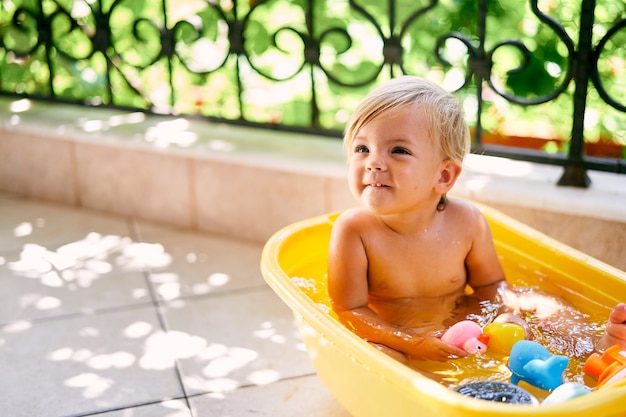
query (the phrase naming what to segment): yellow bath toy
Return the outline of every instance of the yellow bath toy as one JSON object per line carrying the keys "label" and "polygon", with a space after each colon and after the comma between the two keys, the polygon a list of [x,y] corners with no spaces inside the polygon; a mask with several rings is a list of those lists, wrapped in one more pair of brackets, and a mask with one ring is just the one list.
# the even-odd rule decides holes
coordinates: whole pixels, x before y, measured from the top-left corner
{"label": "yellow bath toy", "polygon": [[483,333],[489,337],[489,341],[487,345],[489,349],[505,355],[509,354],[514,344],[519,341],[525,339],[525,331],[521,326],[511,323],[490,323],[483,329]]}

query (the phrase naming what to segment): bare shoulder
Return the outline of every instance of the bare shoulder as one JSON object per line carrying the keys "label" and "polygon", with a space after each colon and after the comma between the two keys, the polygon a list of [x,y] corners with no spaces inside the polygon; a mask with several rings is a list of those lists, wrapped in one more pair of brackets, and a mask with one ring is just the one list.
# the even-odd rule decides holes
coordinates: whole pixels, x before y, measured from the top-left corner
{"label": "bare shoulder", "polygon": [[448,216],[449,216],[448,220],[452,222],[456,227],[462,229],[468,238],[473,241],[487,239],[491,239],[491,232],[487,221],[478,207],[467,201],[459,199],[450,199],[445,210],[449,211]]}
{"label": "bare shoulder", "polygon": [[465,260],[465,264],[467,271],[468,283],[474,288],[484,287],[504,280],[504,273],[500,264],[489,225],[485,217],[479,208],[467,201],[454,199],[450,201],[449,205],[446,209],[450,208],[451,217],[455,217],[458,221],[456,223],[458,227],[459,223],[464,225],[462,229],[470,243],[470,247]]}
{"label": "bare shoulder", "polygon": [[447,205],[445,210],[449,211],[452,216],[467,225],[479,224],[483,223],[484,219],[481,211],[474,205],[467,201],[459,199],[450,199]]}
{"label": "bare shoulder", "polygon": [[366,227],[372,221],[373,217],[371,213],[364,208],[357,207],[346,210],[340,214],[337,218],[334,223],[334,228],[359,228]]}

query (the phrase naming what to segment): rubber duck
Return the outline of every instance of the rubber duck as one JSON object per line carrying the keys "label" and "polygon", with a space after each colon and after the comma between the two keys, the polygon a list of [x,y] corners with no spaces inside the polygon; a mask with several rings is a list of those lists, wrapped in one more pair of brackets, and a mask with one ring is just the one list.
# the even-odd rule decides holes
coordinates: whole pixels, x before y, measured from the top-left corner
{"label": "rubber duck", "polygon": [[458,348],[462,349],[471,354],[478,353],[484,353],[487,349],[487,345],[489,338],[483,334],[480,326],[474,322],[469,320],[464,320],[455,324],[448,329],[441,338],[441,340]]}
{"label": "rubber duck", "polygon": [[489,337],[488,345],[488,349],[507,355],[511,352],[513,345],[517,342],[525,339],[525,330],[519,325],[512,323],[498,323],[494,322],[489,324],[483,329],[483,333]]}
{"label": "rubber duck", "polygon": [[569,358],[565,356],[553,355],[544,347],[536,342],[525,340],[521,340],[514,345],[511,351],[508,366],[512,373],[511,382],[515,384],[522,380],[538,388],[551,391],[563,384],[563,372],[569,364]]}
{"label": "rubber duck", "polygon": [[587,358],[584,365],[584,372],[598,380],[597,388],[609,383],[617,381],[622,379],[626,379],[626,351],[617,345],[609,347],[603,354],[594,353]]}

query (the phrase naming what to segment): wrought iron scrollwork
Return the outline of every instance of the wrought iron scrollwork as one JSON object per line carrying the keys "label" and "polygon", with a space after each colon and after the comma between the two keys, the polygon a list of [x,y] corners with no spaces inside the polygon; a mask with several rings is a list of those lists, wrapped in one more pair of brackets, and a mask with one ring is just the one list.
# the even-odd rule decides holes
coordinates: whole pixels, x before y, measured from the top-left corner
{"label": "wrought iron scrollwork", "polygon": [[626,19],[620,19],[614,26],[610,28],[597,44],[593,51],[593,70],[591,74],[591,79],[599,94],[606,103],[618,110],[622,112],[626,112],[626,103],[621,103],[614,99],[605,88],[603,84],[598,66],[598,62],[603,51],[608,42],[621,30],[626,30]]}
{"label": "wrought iron scrollwork", "polygon": [[[321,95],[331,92],[338,103],[355,103],[343,95],[360,94],[383,79],[405,74],[418,74],[437,70],[444,75],[451,70],[459,77],[455,90],[465,95],[474,94],[478,105],[476,117],[477,146],[485,153],[574,167],[583,171],[589,168],[618,172],[626,171],[621,159],[592,161],[585,157],[581,120],[585,114],[587,85],[592,84],[599,97],[614,110],[626,113],[619,82],[606,73],[604,55],[613,54],[626,28],[626,19],[619,15],[593,45],[590,26],[594,23],[595,0],[581,0],[579,39],[548,13],[539,9],[539,0],[528,0],[529,16],[554,38],[556,72],[548,87],[519,94],[510,84],[510,79],[532,70],[535,51],[521,39],[500,39],[487,24],[487,17],[500,5],[496,0],[457,2],[473,12],[472,24],[459,30],[435,34],[431,30],[444,6],[436,0],[415,4],[410,2],[357,0],[323,3],[319,0],[199,0],[187,14],[170,14],[176,7],[174,0],[18,0],[0,5],[0,93],[160,112],[199,114],[233,123],[280,126],[283,118],[272,115],[249,117],[251,83],[264,84],[299,83],[299,89],[309,88],[297,105],[309,107],[307,112],[298,112],[283,128],[340,136],[336,114],[351,110],[341,108],[342,104],[324,107],[329,100]],[[480,144],[481,118],[485,102],[482,93],[487,88],[509,103],[529,107],[552,101],[565,93],[573,95],[571,146],[568,155],[550,155],[492,148]],[[498,57],[505,50],[519,57],[516,62],[501,62]],[[335,17],[329,7],[341,8],[341,17]],[[454,63],[448,52],[453,46],[457,54]],[[285,16],[273,14],[277,9],[286,12]],[[35,75],[29,68],[40,68]]]}

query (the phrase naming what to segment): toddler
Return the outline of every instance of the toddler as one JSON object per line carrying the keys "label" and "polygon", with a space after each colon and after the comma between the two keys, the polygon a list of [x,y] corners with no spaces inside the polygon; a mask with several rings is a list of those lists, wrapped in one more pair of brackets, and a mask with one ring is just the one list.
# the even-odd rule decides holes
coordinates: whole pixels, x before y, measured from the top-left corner
{"label": "toddler", "polygon": [[[465,356],[465,352],[440,340],[441,330],[473,312],[479,312],[480,300],[502,300],[499,320],[518,323],[528,329],[525,322],[513,313],[531,311],[547,317],[559,311],[562,305],[556,298],[538,293],[517,292],[507,286],[494,246],[489,226],[479,210],[467,202],[446,197],[462,171],[462,162],[470,147],[469,131],[460,105],[453,96],[432,82],[414,76],[404,76],[390,81],[370,93],[357,108],[348,123],[344,138],[349,161],[348,183],[351,191],[362,206],[342,212],[333,226],[329,252],[328,285],[332,306],[342,323],[386,353],[404,362],[410,359],[443,361],[451,358]],[[617,343],[626,349],[626,304],[619,304],[611,312],[604,335],[595,345],[599,351]],[[467,284],[474,290],[472,296],[464,295]]]}

